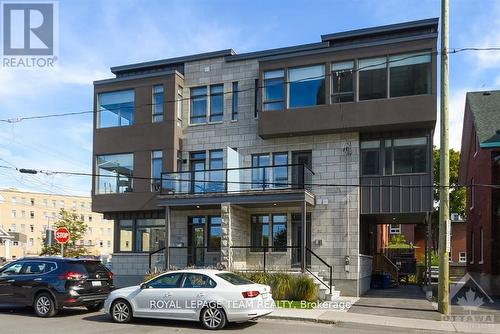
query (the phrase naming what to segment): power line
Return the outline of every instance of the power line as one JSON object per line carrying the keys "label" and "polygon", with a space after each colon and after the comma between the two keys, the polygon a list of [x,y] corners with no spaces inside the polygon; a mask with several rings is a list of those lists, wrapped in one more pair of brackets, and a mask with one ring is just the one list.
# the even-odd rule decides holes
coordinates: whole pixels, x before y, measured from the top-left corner
{"label": "power line", "polygon": [[[90,114],[99,111],[89,110],[82,111],[48,114],[44,115],[24,116],[0,119],[0,122],[9,123],[19,123],[26,120],[30,120],[51,118]],[[382,62],[361,67],[340,71],[338,72],[346,72],[355,73],[367,69],[399,62],[424,55],[439,55],[440,51],[430,51],[426,52],[418,52],[414,54],[392,60],[387,58]],[[273,83],[269,83],[265,85],[225,92],[217,95],[222,95],[252,91],[256,89],[262,89],[277,85],[283,85],[305,81],[326,78],[335,74],[330,73],[325,73],[324,75],[318,76],[308,77],[292,81],[285,81]],[[467,51],[500,51],[500,47],[481,48],[473,47],[469,47],[465,48],[454,48],[447,51],[448,54],[454,54]],[[105,108],[105,110],[111,111],[115,110],[132,109],[139,107],[156,106],[160,105],[160,103],[146,103],[144,104],[135,104],[132,106],[122,106],[114,108]],[[192,97],[184,97],[180,99],[166,100],[161,103],[163,105],[185,101],[191,101]],[[211,95],[205,94],[207,95],[201,95],[207,97]]]}

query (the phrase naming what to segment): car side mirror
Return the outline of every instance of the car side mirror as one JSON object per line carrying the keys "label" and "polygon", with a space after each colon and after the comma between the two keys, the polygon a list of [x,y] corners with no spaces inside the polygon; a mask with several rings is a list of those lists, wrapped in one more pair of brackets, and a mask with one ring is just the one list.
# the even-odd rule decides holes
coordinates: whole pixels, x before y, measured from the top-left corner
{"label": "car side mirror", "polygon": [[145,283],[141,283],[140,285],[140,289],[147,289],[148,287],[149,286]]}

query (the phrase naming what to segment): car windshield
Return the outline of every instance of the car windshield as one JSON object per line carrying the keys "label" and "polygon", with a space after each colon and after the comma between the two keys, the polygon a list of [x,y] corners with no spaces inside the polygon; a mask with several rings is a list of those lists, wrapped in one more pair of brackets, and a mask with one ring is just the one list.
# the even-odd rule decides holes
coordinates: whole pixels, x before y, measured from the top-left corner
{"label": "car windshield", "polygon": [[228,273],[223,273],[217,274],[215,275],[221,278],[234,285],[240,285],[255,284],[255,283],[245,278],[240,276],[233,273]]}

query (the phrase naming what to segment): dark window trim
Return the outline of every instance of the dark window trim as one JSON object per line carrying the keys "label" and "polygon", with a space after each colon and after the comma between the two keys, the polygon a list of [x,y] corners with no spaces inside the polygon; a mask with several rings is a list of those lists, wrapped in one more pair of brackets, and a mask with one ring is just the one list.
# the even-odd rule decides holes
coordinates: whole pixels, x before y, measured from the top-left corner
{"label": "dark window trim", "polygon": [[[125,88],[127,89],[122,89],[106,91],[98,92],[96,97],[97,101],[97,114],[98,114],[96,118],[96,129],[105,129],[109,128],[126,127],[135,125],[136,117],[136,93],[135,88]],[[132,122],[129,122],[132,124],[125,125],[121,125],[121,118],[118,114],[118,119],[120,124],[118,125],[106,127],[101,127],[101,118],[100,95],[102,94],[111,93],[122,92],[125,91],[133,91],[134,93],[134,97],[133,104],[134,102],[133,114],[133,118]]]}
{"label": "dark window trim", "polygon": [[[213,84],[208,87],[209,93],[209,117],[208,122],[211,123],[218,123],[223,121],[224,113],[224,83],[219,83],[221,84]],[[215,97],[220,97],[218,96],[222,97],[222,109],[221,111],[217,113],[213,113],[212,110],[212,98]],[[222,92],[216,93],[212,93],[212,89],[218,86],[222,86]],[[216,121],[212,120],[212,116],[213,118],[215,116],[222,116],[221,119]]]}
{"label": "dark window trim", "polygon": [[238,116],[238,112],[239,94],[239,86],[238,81],[234,81],[236,82],[232,82],[232,114],[231,118],[233,121],[237,120]]}

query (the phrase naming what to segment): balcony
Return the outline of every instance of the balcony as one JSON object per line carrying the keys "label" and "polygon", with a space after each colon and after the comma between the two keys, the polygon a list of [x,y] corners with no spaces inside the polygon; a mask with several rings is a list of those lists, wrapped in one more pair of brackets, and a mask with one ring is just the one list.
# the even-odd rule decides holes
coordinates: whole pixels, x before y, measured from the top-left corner
{"label": "balcony", "polygon": [[[314,196],[311,192],[311,185],[314,173],[306,165],[300,164],[281,165],[203,170],[162,173],[161,180],[160,205],[171,205],[176,203],[167,200],[172,199],[186,199],[185,206],[189,203],[193,205],[222,203],[230,197],[232,203],[239,195],[242,203],[259,202],[283,202],[304,201],[314,205]],[[191,203],[189,199],[197,199]],[[180,201],[175,202],[180,205]]]}

